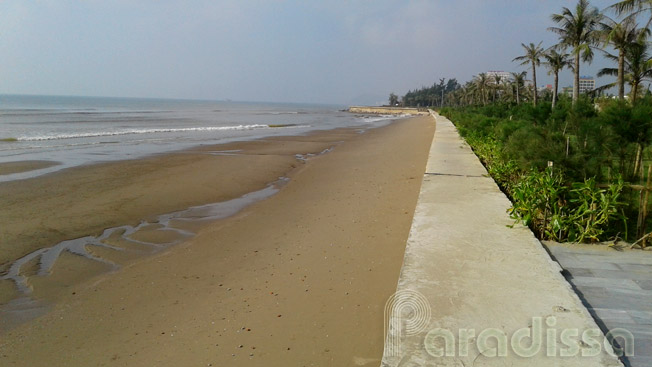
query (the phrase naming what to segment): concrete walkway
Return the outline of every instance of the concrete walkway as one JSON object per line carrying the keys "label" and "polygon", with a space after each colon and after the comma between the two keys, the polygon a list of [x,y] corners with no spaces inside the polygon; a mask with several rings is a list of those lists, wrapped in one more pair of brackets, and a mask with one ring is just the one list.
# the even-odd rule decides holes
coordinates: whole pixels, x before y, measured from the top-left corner
{"label": "concrete walkway", "polygon": [[631,332],[634,340],[634,355],[623,359],[626,365],[634,367],[652,367],[652,251],[630,250],[616,251],[605,246],[585,245],[572,245],[547,243],[546,246],[552,255],[566,271],[565,273],[568,280],[575,288],[591,313],[598,321],[603,330],[625,329]]}
{"label": "concrete walkway", "polygon": [[459,136],[451,121],[435,115],[437,126],[408,242],[396,293],[386,307],[388,331],[382,366],[611,366],[623,366],[612,353],[611,347],[571,287],[560,273],[561,269],[549,256],[530,231],[525,227],[507,228],[512,222],[506,213],[511,204],[486,172],[477,158]]}

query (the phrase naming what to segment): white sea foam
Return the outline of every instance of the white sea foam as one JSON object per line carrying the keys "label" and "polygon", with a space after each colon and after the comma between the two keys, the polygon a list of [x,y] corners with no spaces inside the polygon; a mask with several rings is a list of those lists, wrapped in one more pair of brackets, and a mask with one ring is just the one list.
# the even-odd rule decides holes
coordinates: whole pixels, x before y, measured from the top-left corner
{"label": "white sea foam", "polygon": [[226,131],[241,130],[249,130],[270,128],[268,125],[258,124],[251,125],[217,126],[202,127],[172,128],[132,129],[109,131],[103,131],[76,133],[54,134],[34,136],[22,136],[17,138],[18,141],[33,141],[56,140],[80,138],[127,135],[140,134],[163,133],[194,132]]}
{"label": "white sea foam", "polygon": [[325,130],[343,127],[373,128],[382,126],[400,117],[396,116],[370,116],[356,115],[342,110],[340,106],[327,106],[284,104],[240,103],[213,101],[146,100],[130,99],[42,96],[3,96],[0,112],[0,163],[25,160],[48,160],[62,163],[45,169],[0,176],[0,182],[34,177],[59,170],[84,164],[137,158],[160,153],[190,148],[195,146],[256,139],[272,136],[301,134],[313,130]]}
{"label": "white sea foam", "polygon": [[366,116],[359,118],[361,119],[366,123],[372,123],[382,121],[392,120],[397,119],[409,117],[411,115],[404,114],[400,114],[402,115],[380,115]]}

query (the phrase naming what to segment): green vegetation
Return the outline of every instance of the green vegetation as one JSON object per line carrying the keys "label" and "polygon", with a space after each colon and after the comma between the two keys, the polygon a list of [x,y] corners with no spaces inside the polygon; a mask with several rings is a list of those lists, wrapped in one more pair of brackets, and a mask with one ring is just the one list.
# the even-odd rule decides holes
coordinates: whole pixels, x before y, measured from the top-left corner
{"label": "green vegetation", "polygon": [[296,126],[296,124],[269,124],[268,127],[271,128],[278,128],[289,127]]}
{"label": "green vegetation", "polygon": [[[625,0],[617,2],[602,12],[585,0],[578,0],[576,5],[551,16],[553,26],[547,29],[559,36],[559,43],[544,49],[541,43],[522,43],[524,54],[513,59],[530,69],[534,83],[526,82],[526,72],[513,72],[509,79],[495,74],[480,73],[462,86],[454,79],[409,93],[401,99],[401,105],[441,107],[440,113],[452,120],[503,191],[512,199],[513,205],[508,212],[514,220],[528,225],[542,239],[561,241],[594,242],[617,239],[638,240],[646,235],[648,199],[652,188],[652,94],[643,88],[643,82],[652,80],[652,60],[648,38],[652,21],[652,0]],[[615,82],[580,95],[579,84],[581,64],[593,61],[595,49],[614,62],[614,68],[603,68],[598,75],[615,76]],[[554,89],[541,91],[536,88],[536,70],[542,63],[554,77]],[[558,94],[559,73],[566,69],[570,70],[574,77],[572,96]],[[613,98],[601,97],[604,91],[617,87],[617,95]],[[608,17],[605,12],[611,12],[620,17],[619,21]],[[645,22],[641,27],[636,20],[642,16]]]}
{"label": "green vegetation", "polygon": [[19,139],[11,137],[13,138],[6,138],[0,139],[0,141],[5,142],[14,142],[19,141],[17,140]]}
{"label": "green vegetation", "polygon": [[540,238],[561,241],[593,242],[616,238],[627,238],[629,223],[636,223],[638,195],[626,186],[624,180],[637,181],[641,170],[635,167],[639,144],[646,146],[652,131],[652,98],[646,98],[634,107],[619,101],[604,101],[602,112],[598,112],[588,99],[580,99],[574,107],[569,99],[562,99],[557,109],[551,110],[550,103],[545,102],[535,107],[531,105],[511,106],[506,104],[459,108],[445,108],[440,111],[455,122],[461,134],[472,147],[494,179],[514,203],[509,213],[513,219],[531,227]]}
{"label": "green vegetation", "polygon": [[[409,91],[406,95],[402,97],[400,104],[401,106],[410,107],[443,106],[445,97],[456,90],[461,88],[456,79],[449,79],[448,81],[444,78],[430,87],[423,87],[414,91]],[[389,99],[390,105],[395,106],[398,102],[398,97],[393,93],[391,93]]]}

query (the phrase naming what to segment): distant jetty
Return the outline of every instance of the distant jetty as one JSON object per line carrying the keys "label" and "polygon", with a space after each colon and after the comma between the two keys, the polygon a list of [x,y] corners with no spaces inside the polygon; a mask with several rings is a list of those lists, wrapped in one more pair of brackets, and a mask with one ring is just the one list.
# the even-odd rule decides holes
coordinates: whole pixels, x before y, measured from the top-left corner
{"label": "distant jetty", "polygon": [[391,115],[427,115],[428,113],[427,109],[417,108],[394,107],[386,106],[379,107],[373,106],[352,106],[347,110],[352,113],[370,114]]}

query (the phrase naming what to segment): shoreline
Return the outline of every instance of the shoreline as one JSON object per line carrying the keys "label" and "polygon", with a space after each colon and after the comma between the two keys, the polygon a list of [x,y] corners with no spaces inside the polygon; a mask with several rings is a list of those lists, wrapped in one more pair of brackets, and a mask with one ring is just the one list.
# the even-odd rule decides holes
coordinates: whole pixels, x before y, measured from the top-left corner
{"label": "shoreline", "polygon": [[[210,224],[191,240],[92,281],[69,287],[52,312],[8,332],[0,346],[2,359],[26,365],[46,360],[63,363],[92,364],[125,358],[122,363],[145,365],[157,362],[168,364],[211,363],[215,365],[251,363],[250,358],[262,357],[272,365],[276,362],[316,363],[337,360],[344,364],[377,363],[382,355],[382,315],[384,302],[394,289],[434,127],[430,116],[399,121],[364,133],[338,131],[312,137],[312,148],[344,140],[330,153],[298,164],[286,186],[272,197],[254,204],[232,217]],[[252,168],[265,167],[269,173],[271,147],[268,142],[257,142],[257,154],[249,157],[265,163]],[[305,137],[272,138],[286,150],[307,144]],[[296,163],[296,156],[283,155],[279,167],[288,168],[288,158]],[[240,160],[243,155],[210,155],[214,157]],[[219,148],[223,152],[236,150],[232,146]],[[239,186],[243,180],[234,179],[233,183]]]}
{"label": "shoreline", "polygon": [[[99,235],[104,229],[125,224],[135,225],[139,222],[158,215],[186,209],[193,206],[226,201],[263,188],[302,163],[296,156],[314,156],[337,144],[344,138],[357,134],[358,128],[339,128],[334,130],[313,131],[306,134],[261,138],[205,145],[128,160],[110,161],[72,167],[31,178],[0,182],[0,196],[6,198],[6,202],[0,208],[0,222],[5,223],[0,241],[0,273],[6,271],[9,263],[40,248],[47,247],[63,241],[90,235]],[[98,224],[93,221],[87,227],[65,230],[65,222],[56,226],[46,223],[38,223],[43,227],[40,231],[49,233],[28,235],[15,233],[30,230],[37,226],[22,225],[25,219],[37,217],[43,210],[20,208],[24,202],[30,202],[30,206],[49,207],[44,211],[55,212],[59,203],[43,204],[53,196],[65,199],[65,207],[79,207],[73,200],[83,201],[87,199],[94,209],[102,209],[100,205],[90,202],[92,194],[100,194],[105,196],[113,191],[121,191],[120,201],[125,202],[125,198],[135,195],[119,188],[127,184],[141,195],[147,194],[137,187],[141,184],[138,180],[147,180],[150,186],[155,186],[157,181],[171,179],[170,175],[184,175],[202,182],[193,186],[207,186],[226,177],[230,187],[221,186],[219,190],[200,189],[200,194],[174,200],[178,202],[155,205],[149,201],[147,210],[136,209],[134,214],[122,212],[123,218],[112,217]],[[8,163],[25,170],[46,162],[20,161]],[[178,183],[165,190],[177,194],[187,189]],[[253,170],[260,175],[238,170],[238,166],[254,164]],[[19,251],[12,248],[15,242],[30,243],[29,247]],[[219,175],[207,173],[214,168],[220,169]],[[232,156],[241,161],[231,164]],[[30,211],[32,215],[21,215],[23,211]],[[12,222],[20,222],[20,229]],[[187,169],[183,169],[183,165],[192,165]],[[103,181],[104,187],[98,183],[99,179]]]}
{"label": "shoreline", "polygon": [[[277,192],[279,185],[310,159],[328,152],[342,142],[368,130],[355,127],[310,132],[300,135],[280,136],[199,146],[130,160],[112,161],[74,167],[29,179],[0,183],[0,196],[11,198],[0,209],[0,220],[7,224],[0,230],[0,334],[45,313],[71,287],[97,276],[114,271],[191,239],[201,228],[236,214],[244,208]],[[63,208],[68,209],[65,218],[42,215],[56,212]],[[116,201],[123,203],[124,208],[114,206]],[[50,232],[47,227],[57,228]]]}
{"label": "shoreline", "polygon": [[62,164],[60,162],[45,160],[20,160],[22,161],[17,161],[0,163],[0,177],[13,174],[30,172],[55,166]]}

